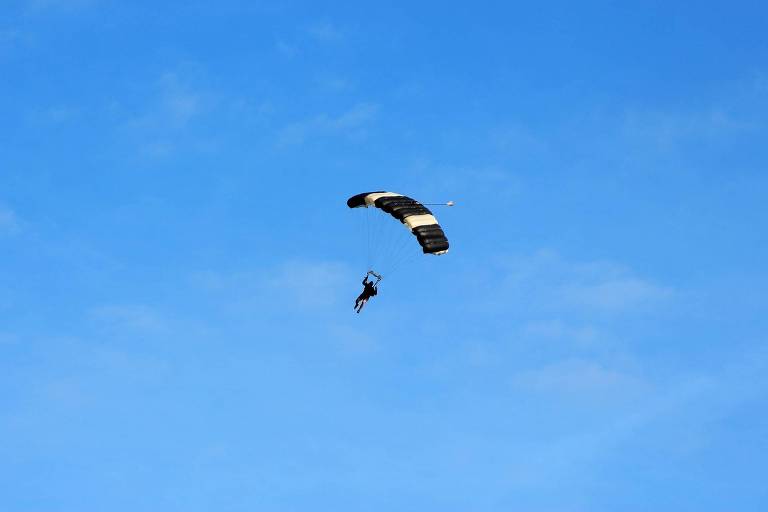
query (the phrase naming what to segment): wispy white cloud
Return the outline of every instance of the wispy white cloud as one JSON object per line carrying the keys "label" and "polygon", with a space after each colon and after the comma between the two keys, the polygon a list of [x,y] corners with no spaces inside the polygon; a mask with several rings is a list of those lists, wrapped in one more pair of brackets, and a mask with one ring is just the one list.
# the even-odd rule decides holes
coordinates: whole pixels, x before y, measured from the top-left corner
{"label": "wispy white cloud", "polygon": [[152,141],[154,142],[149,142],[141,146],[140,151],[142,155],[152,158],[164,158],[172,155],[176,150],[176,146],[174,143],[167,141]]}
{"label": "wispy white cloud", "polygon": [[[152,158],[169,158],[182,151],[205,153],[217,152],[222,143],[219,132],[208,128],[235,121],[251,125],[264,122],[273,107],[266,101],[256,102],[248,98],[214,90],[205,86],[205,71],[190,63],[162,73],[146,92],[146,96],[139,106],[128,105],[115,100],[109,107],[112,116],[123,120],[121,127],[124,132],[124,138],[132,143],[141,156]],[[216,118],[218,123],[207,123],[211,118]]]}
{"label": "wispy white cloud", "polygon": [[[551,148],[568,148],[569,160],[563,163],[569,167],[590,172],[598,165],[602,168],[641,173],[656,172],[668,172],[673,173],[696,172],[706,167],[706,163],[692,159],[692,155],[704,155],[734,147],[745,139],[759,137],[768,127],[768,98],[761,86],[761,74],[723,85],[721,92],[703,104],[661,108],[655,104],[636,104],[605,112],[596,112],[567,121],[560,135],[549,135]],[[550,150],[547,155],[556,161],[562,157]]]}
{"label": "wispy white cloud", "polygon": [[127,304],[119,305],[104,305],[95,307],[90,310],[90,316],[98,321],[118,329],[126,329],[134,331],[157,331],[166,328],[166,323],[162,317],[157,311],[150,307],[145,305]]}
{"label": "wispy white cloud", "polygon": [[[492,336],[482,344],[485,353],[484,360],[492,365],[507,364],[514,377],[515,386],[530,391],[554,391],[558,386],[564,388],[582,386],[585,397],[611,394],[597,389],[600,385],[611,386],[611,382],[624,391],[610,395],[617,399],[642,391],[642,364],[635,365],[635,345],[644,342],[643,335],[630,325],[644,317],[666,314],[674,307],[680,292],[670,287],[640,276],[624,265],[605,261],[569,261],[553,251],[542,250],[529,254],[501,257],[476,273],[464,277],[465,307],[479,314],[492,318],[491,322],[503,327],[503,333]],[[538,353],[535,365],[526,364],[518,357]],[[467,349],[460,360],[468,361],[472,355]]]}
{"label": "wispy white cloud", "polygon": [[346,265],[335,262],[316,262],[301,260],[287,262],[276,269],[266,282],[272,294],[282,297],[292,303],[305,308],[314,308],[330,306],[337,301],[350,273]]}
{"label": "wispy white cloud", "polygon": [[377,105],[369,103],[361,103],[337,117],[328,119],[327,123],[330,128],[344,130],[357,128],[363,124],[368,122],[374,119],[379,109]]}
{"label": "wispy white cloud", "polygon": [[564,285],[559,292],[563,301],[594,310],[607,311],[624,311],[655,306],[674,296],[672,289],[633,276],[615,277],[606,276],[590,282]]}
{"label": "wispy white cloud", "polygon": [[[30,431],[46,432],[50,427],[51,418],[66,418],[73,414],[78,415],[95,407],[101,411],[116,403],[115,396],[129,390],[141,396],[140,385],[166,383],[175,362],[173,358],[163,359],[157,354],[143,354],[131,349],[118,350],[103,343],[95,343],[91,340],[79,338],[49,338],[45,341],[50,344],[50,354],[38,361],[43,365],[48,361],[56,361],[52,371],[29,372],[22,368],[18,373],[20,378],[28,382],[24,394],[24,400],[0,412],[5,427]],[[73,359],[67,359],[67,354],[78,354]]]}
{"label": "wispy white cloud", "polygon": [[520,330],[520,335],[527,338],[531,338],[539,340],[553,340],[560,341],[567,340],[571,342],[576,346],[587,347],[594,345],[603,335],[597,327],[593,325],[575,325],[558,318],[551,318],[543,320],[534,320],[524,325]]}
{"label": "wispy white cloud", "polygon": [[0,204],[0,233],[13,234],[19,231],[21,227],[21,223],[18,217],[14,211],[8,207]]}
{"label": "wispy white cloud", "polygon": [[92,398],[92,394],[88,388],[78,379],[74,378],[58,378],[49,380],[42,385],[38,391],[43,402],[48,404],[59,410],[63,409],[73,411],[79,410],[88,405]]}
{"label": "wispy white cloud", "polygon": [[145,149],[147,145],[164,147],[166,149],[172,148],[174,140],[211,106],[211,100],[204,94],[189,84],[189,80],[181,78],[180,73],[168,71],[157,80],[154,89],[145,102],[146,106],[133,112],[124,112],[125,106],[120,104],[113,104],[110,108],[116,115],[124,115],[127,119],[123,126],[139,139],[151,139],[142,145],[142,151],[149,154],[158,153],[151,148]]}
{"label": "wispy white cloud", "polygon": [[661,107],[654,103],[624,104],[613,109],[578,112],[562,116],[559,130],[528,126],[514,120],[502,121],[488,132],[488,142],[516,163],[530,169],[546,168],[557,166],[568,172],[594,173],[598,169],[615,171],[644,173],[661,171],[677,173],[703,167],[700,162],[694,163],[691,159],[691,150],[696,146],[693,154],[702,154],[719,147],[731,147],[745,136],[757,137],[768,128],[768,97],[765,93],[766,73],[759,74],[723,86],[723,91],[703,105],[671,107]]}
{"label": "wispy white cloud", "polygon": [[538,154],[550,150],[548,141],[537,134],[522,124],[508,123],[503,127],[494,129],[491,133],[491,139],[499,149],[507,151],[513,151],[517,153],[529,153]]}
{"label": "wispy white cloud", "polygon": [[[458,200],[462,197],[468,197],[479,194],[486,196],[491,192],[497,201],[508,200],[522,191],[522,182],[514,172],[502,166],[491,165],[487,166],[463,166],[447,165],[436,163],[426,158],[417,158],[408,166],[412,180],[418,179],[422,188],[436,192],[461,195],[450,198]],[[440,179],[435,179],[436,175]]]}
{"label": "wispy white cloud", "polygon": [[163,89],[162,103],[169,116],[177,123],[184,124],[200,113],[202,109],[202,95],[181,81],[177,73],[167,72],[161,78],[161,82]]}
{"label": "wispy white cloud", "polygon": [[166,71],[158,80],[159,95],[151,109],[140,117],[134,120],[135,124],[152,127],[157,126],[183,127],[203,112],[205,105],[204,95],[190,85],[188,80],[183,79],[178,72]]}
{"label": "wispy white cloud", "polygon": [[516,302],[526,304],[527,308],[544,312],[573,311],[578,310],[591,312],[616,314],[643,311],[665,304],[675,296],[674,289],[637,275],[629,268],[616,262],[604,261],[578,262],[565,260],[554,251],[540,250],[531,254],[500,258],[498,275],[503,275],[495,282],[502,288],[496,292]]}
{"label": "wispy white cloud", "polygon": [[616,398],[630,398],[647,389],[648,385],[641,378],[626,371],[608,367],[603,363],[592,360],[572,358],[547,364],[539,368],[524,371],[515,376],[513,380],[516,386],[529,391],[566,395],[571,398],[590,400],[610,400]]}
{"label": "wispy white cloud", "polygon": [[309,46],[326,45],[339,42],[343,40],[345,36],[343,32],[335,25],[328,21],[319,21],[306,26],[292,35],[281,35],[275,42],[275,48],[279,54],[289,59],[298,55]]}
{"label": "wispy white cloud", "polygon": [[753,87],[756,92],[760,95],[764,97],[768,94],[768,71],[763,71],[755,75],[753,82]]}
{"label": "wispy white cloud", "polygon": [[17,343],[19,339],[17,335],[7,332],[0,332],[0,345],[8,345]]}
{"label": "wispy white cloud", "polygon": [[336,347],[341,353],[354,356],[359,355],[367,355],[376,353],[381,350],[381,345],[371,331],[362,326],[354,327],[347,325],[337,325],[331,327],[329,331],[329,337],[336,345]]}
{"label": "wispy white cloud", "polygon": [[279,53],[286,57],[292,58],[298,54],[299,50],[298,46],[287,41],[282,39],[280,39],[275,43],[275,47]]}
{"label": "wispy white cloud", "polygon": [[210,87],[206,71],[196,64],[181,64],[159,75],[145,91],[145,96],[137,109],[118,101],[112,102],[109,107],[110,112],[115,116],[126,118],[125,126],[136,131],[155,135],[173,135],[193,127],[198,127],[212,116],[217,116],[219,123],[236,120],[245,123],[263,119],[274,113],[275,105],[267,99],[229,93]]}
{"label": "wispy white cloud", "polygon": [[648,145],[658,150],[669,150],[682,143],[694,140],[713,140],[719,137],[751,131],[758,127],[755,123],[729,111],[729,109],[713,107],[707,110],[695,111],[686,111],[634,110],[626,112],[621,133],[628,143]]}
{"label": "wispy white cloud", "polygon": [[245,313],[272,308],[291,311],[298,310],[306,312],[325,309],[337,303],[343,295],[348,294],[350,270],[345,263],[330,261],[315,261],[304,259],[292,259],[266,269],[229,271],[225,272],[211,270],[195,274],[192,278],[193,283],[223,298],[236,309]]}
{"label": "wispy white cloud", "polygon": [[32,123],[50,125],[61,125],[75,120],[81,116],[82,112],[80,108],[68,105],[57,105],[31,111],[28,116]]}
{"label": "wispy white cloud", "polygon": [[657,443],[667,444],[673,442],[674,446],[668,444],[667,451],[674,451],[682,445],[707,447],[708,430],[718,423],[714,420],[726,417],[743,403],[765,395],[768,388],[765,371],[768,362],[765,352],[750,354],[742,360],[726,364],[719,370],[708,373],[681,375],[673,382],[663,383],[663,392],[650,392],[638,397],[632,409],[616,416],[599,427],[586,430],[575,430],[572,434],[564,436],[544,449],[535,457],[548,474],[540,474],[541,482],[549,480],[554,472],[569,471],[572,465],[584,465],[610,456],[620,446],[642,436],[655,439]]}
{"label": "wispy white cloud", "polygon": [[711,437],[722,419],[727,417],[744,403],[764,396],[768,388],[765,371],[767,360],[764,352],[755,354],[711,372],[682,374],[669,381],[651,382],[632,373],[588,361],[572,360],[557,363],[523,375],[514,382],[521,392],[525,390],[568,398],[583,414],[585,397],[610,405],[607,409],[598,411],[590,407],[586,418],[577,413],[572,416],[564,410],[557,413],[559,420],[550,423],[548,433],[537,436],[537,443],[524,442],[514,445],[515,456],[501,469],[509,486],[524,489],[558,489],[562,480],[576,481],[586,489],[595,488],[605,476],[599,471],[587,471],[583,469],[602,465],[616,457],[623,448],[637,444],[639,440],[661,452],[671,454],[683,451],[708,450],[711,446]]}
{"label": "wispy white cloud", "polygon": [[338,93],[339,92],[347,92],[353,89],[354,87],[353,83],[349,80],[341,76],[328,74],[324,74],[316,78],[315,81],[319,88],[325,91]]}
{"label": "wispy white cloud", "polygon": [[0,31],[0,45],[8,45],[13,43],[21,39],[22,35],[21,30],[14,28],[2,28]]}
{"label": "wispy white cloud", "polygon": [[278,144],[282,146],[298,145],[311,138],[318,137],[341,136],[356,139],[364,138],[366,134],[366,128],[377,117],[379,106],[371,103],[361,103],[336,116],[323,114],[301,121],[286,126],[279,135]]}
{"label": "wispy white cloud", "polygon": [[338,27],[327,21],[320,21],[322,22],[317,22],[309,26],[306,31],[309,36],[316,40],[323,42],[334,42],[343,39],[343,33]]}
{"label": "wispy white cloud", "polygon": [[43,11],[55,9],[62,10],[72,10],[95,6],[101,2],[101,0],[27,0],[27,5],[30,10],[35,11]]}

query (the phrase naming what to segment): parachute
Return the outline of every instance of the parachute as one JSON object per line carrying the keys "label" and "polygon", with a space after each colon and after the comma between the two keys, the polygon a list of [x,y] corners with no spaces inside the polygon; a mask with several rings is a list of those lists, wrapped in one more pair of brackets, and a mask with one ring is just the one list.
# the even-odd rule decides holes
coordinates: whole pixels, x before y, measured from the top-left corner
{"label": "parachute", "polygon": [[393,192],[378,191],[358,194],[351,197],[347,200],[347,204],[350,208],[375,207],[389,214],[407,227],[416,238],[424,254],[441,255],[447,253],[449,248],[449,243],[437,220],[429,209],[417,201],[409,197]]}
{"label": "parachute", "polygon": [[[358,216],[364,224],[360,227],[365,233],[367,240],[367,264],[369,269],[376,268],[381,274],[372,273],[379,279],[384,275],[391,275],[398,268],[419,254],[442,255],[448,253],[449,243],[444,232],[432,212],[423,204],[409,197],[393,192],[377,191],[357,194],[347,199],[347,206],[352,209],[365,209],[367,214]],[[452,201],[441,205],[452,206]],[[400,225],[392,219],[400,220]]]}

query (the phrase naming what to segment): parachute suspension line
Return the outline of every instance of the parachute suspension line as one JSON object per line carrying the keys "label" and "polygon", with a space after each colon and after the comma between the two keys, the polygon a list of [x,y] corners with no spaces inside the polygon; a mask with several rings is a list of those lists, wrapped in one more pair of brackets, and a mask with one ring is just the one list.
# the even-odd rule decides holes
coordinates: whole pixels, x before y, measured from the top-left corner
{"label": "parachute suspension line", "polygon": [[385,247],[386,237],[389,233],[388,229],[390,228],[387,216],[380,212],[374,207],[369,207],[371,211],[371,222],[373,223],[372,236],[372,260],[369,266],[369,270],[373,267],[379,267],[387,261],[388,256],[384,251]]}
{"label": "parachute suspension line", "polygon": [[396,265],[388,272],[388,276],[392,276],[394,275],[405,266],[404,263],[410,263],[410,262],[413,257],[414,256],[409,256]]}
{"label": "parachute suspension line", "polygon": [[370,216],[370,210],[366,207],[366,221],[367,243],[367,247],[366,264],[369,269],[371,266],[371,256],[372,258],[371,249],[371,239]]}
{"label": "parachute suspension line", "polygon": [[407,257],[411,252],[415,250],[413,246],[413,234],[403,226],[394,246],[392,253],[392,260],[391,267],[396,267],[404,257]]}
{"label": "parachute suspension line", "polygon": [[365,217],[366,229],[367,270],[374,270],[385,275],[393,268],[394,264],[402,258],[405,249],[410,249],[414,241],[414,234],[403,224],[395,221],[387,214],[369,205],[366,209]]}
{"label": "parachute suspension line", "polygon": [[377,251],[381,257],[381,266],[380,271],[386,273],[391,269],[393,263],[401,254],[403,248],[407,242],[412,242],[413,236],[406,227],[395,222],[392,222],[388,215],[382,215],[380,218],[382,223],[381,238],[381,245],[379,250]]}
{"label": "parachute suspension line", "polygon": [[373,208],[367,205],[366,210],[369,221],[370,250],[370,256],[368,262],[368,270],[377,265],[379,257],[379,238],[378,234],[380,226],[379,219],[377,218],[376,211],[371,211]]}
{"label": "parachute suspension line", "polygon": [[366,207],[371,217],[372,227],[372,249],[371,247],[372,254],[369,266],[369,270],[374,266],[379,265],[381,258],[381,242],[382,220],[374,207]]}
{"label": "parachute suspension line", "polygon": [[402,255],[394,263],[388,273],[390,276],[405,266],[405,264],[410,263],[418,257],[423,256],[419,252],[415,251],[407,251]]}
{"label": "parachute suspension line", "polygon": [[417,254],[413,246],[413,234],[403,226],[396,226],[398,229],[394,244],[389,257],[386,271],[389,275],[402,264],[413,256]]}
{"label": "parachute suspension line", "polygon": [[382,227],[382,245],[380,253],[384,262],[390,263],[395,255],[394,251],[395,247],[395,243],[399,234],[402,234],[397,230],[400,229],[396,222],[391,222],[392,219],[387,215],[382,217],[382,223],[387,225]]}

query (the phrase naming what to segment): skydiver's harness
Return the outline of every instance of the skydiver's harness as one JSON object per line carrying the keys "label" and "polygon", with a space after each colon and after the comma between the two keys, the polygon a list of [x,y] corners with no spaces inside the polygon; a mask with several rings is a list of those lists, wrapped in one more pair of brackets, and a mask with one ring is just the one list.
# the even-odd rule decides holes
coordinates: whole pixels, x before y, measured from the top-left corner
{"label": "skydiver's harness", "polygon": [[[377,294],[376,285],[381,281],[383,277],[379,274],[378,274],[371,270],[369,270],[366,274],[363,281],[364,285],[367,281],[366,288],[361,296],[363,298],[366,300],[371,297]],[[366,279],[371,275],[376,277],[376,281],[372,283]],[[373,291],[371,295],[366,294],[366,289],[367,291],[369,284]]]}

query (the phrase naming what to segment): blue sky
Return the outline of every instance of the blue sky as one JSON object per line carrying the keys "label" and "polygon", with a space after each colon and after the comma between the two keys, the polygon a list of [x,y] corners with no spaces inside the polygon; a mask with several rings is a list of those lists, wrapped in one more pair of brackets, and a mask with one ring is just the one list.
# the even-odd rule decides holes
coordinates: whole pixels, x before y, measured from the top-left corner
{"label": "blue sky", "polygon": [[[0,9],[0,508],[5,511],[463,511],[764,511],[768,505],[768,364],[767,239],[768,42],[764,28],[768,10],[762,2],[501,2],[445,3],[50,0],[6,0]],[[382,284],[381,292],[358,317],[351,307],[366,265],[358,214],[344,205],[352,193],[390,189],[427,201],[456,200],[456,208],[436,210],[453,246],[447,257],[419,257]]]}

